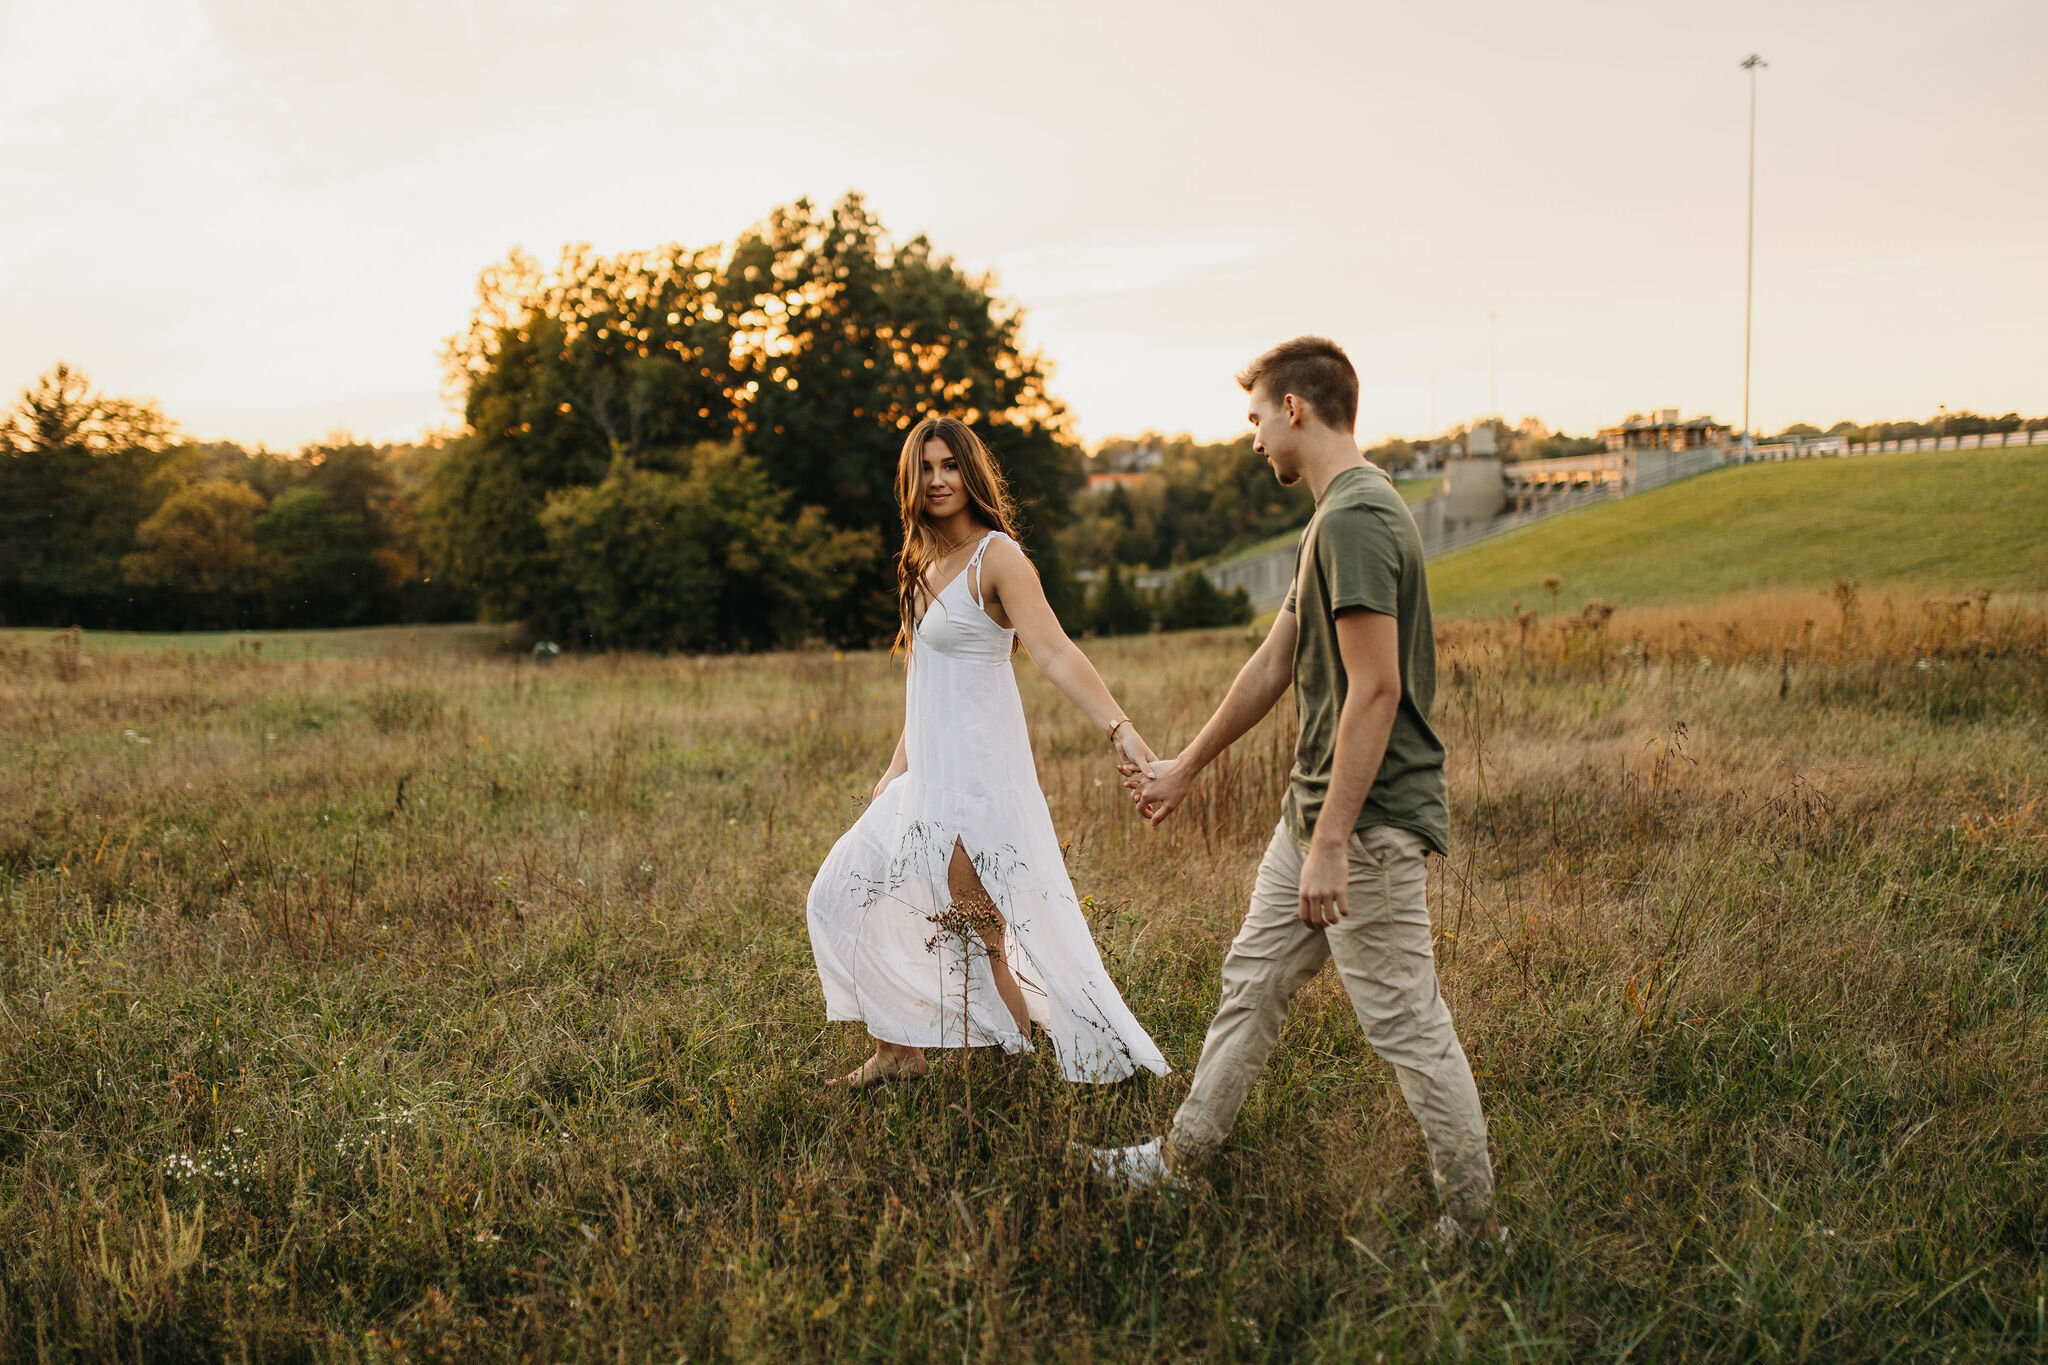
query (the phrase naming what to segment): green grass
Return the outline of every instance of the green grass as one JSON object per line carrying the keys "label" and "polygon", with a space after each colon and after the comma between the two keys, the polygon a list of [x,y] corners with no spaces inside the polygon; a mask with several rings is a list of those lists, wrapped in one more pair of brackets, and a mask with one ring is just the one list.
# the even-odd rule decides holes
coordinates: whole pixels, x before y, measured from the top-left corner
{"label": "green grass", "polygon": [[1595,598],[1627,606],[1699,602],[1735,593],[1826,588],[1839,577],[1877,586],[1954,591],[2043,589],[2048,580],[2048,448],[1931,452],[1751,465],[1721,470],[1650,492],[1563,516],[1432,560],[1428,571],[1438,616],[1498,615],[1518,600],[1527,608],[1551,608],[1544,577],[1560,577],[1560,605],[1573,610]]}
{"label": "green grass", "polygon": [[[1162,831],[1132,820],[1095,732],[1020,660],[1040,774],[1107,965],[1178,1071],[1104,1090],[1061,1084],[1049,1058],[941,1058],[927,1079],[854,1099],[818,1085],[861,1055],[857,1029],[826,1025],[802,917],[808,879],[884,764],[902,715],[902,673],[886,657],[566,658],[543,670],[453,648],[432,654],[120,651],[13,637],[0,652],[0,1361],[1041,1360],[1460,1361],[2040,1360],[2048,1328],[2048,636],[1974,609],[1749,640],[1742,610],[1660,637],[1621,614],[1603,629],[1456,623],[1447,633],[1436,721],[1450,748],[1456,847],[1431,867],[1442,985],[1478,1074],[1515,1250],[1503,1259],[1439,1254],[1421,1139],[1328,972],[1307,986],[1228,1147],[1180,1194],[1127,1196],[1088,1179],[1067,1147],[1159,1132],[1184,1092],[1289,761],[1284,717],[1248,735]],[[1099,642],[1090,651],[1149,737],[1170,748],[1205,717],[1249,646],[1236,631]]]}
{"label": "green grass", "polygon": [[1437,495],[1442,489],[1444,477],[1441,473],[1393,479],[1394,484],[1406,503],[1412,505]]}

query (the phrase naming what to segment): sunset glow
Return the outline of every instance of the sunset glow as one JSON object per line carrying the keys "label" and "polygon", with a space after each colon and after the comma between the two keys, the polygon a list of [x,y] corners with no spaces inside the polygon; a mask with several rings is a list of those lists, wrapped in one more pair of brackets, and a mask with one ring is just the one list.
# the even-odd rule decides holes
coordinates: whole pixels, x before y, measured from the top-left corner
{"label": "sunset glow", "polygon": [[2029,65],[2048,45],[2048,7],[2007,3],[1624,6],[1088,5],[802,4],[774,7],[507,0],[489,5],[81,2],[0,10],[1,382],[11,394],[63,359],[110,392],[153,396],[188,434],[290,448],[338,430],[389,441],[452,423],[439,351],[466,323],[479,271],[518,246],[547,262],[569,241],[604,251],[726,243],[778,204],[860,190],[895,235],[923,234],[1018,304],[1084,439],[1151,428],[1234,435],[1243,419],[1231,371],[1276,338],[1316,330],[1347,345],[1365,381],[1359,436],[1418,435],[1470,419],[1489,405],[1488,313],[1498,313],[1498,405],[1574,432],[1659,404],[1736,420],[1741,398],[1745,54],[1765,53],[1759,100],[1755,401],[1758,427],[2043,407],[2048,387],[2048,115]]}

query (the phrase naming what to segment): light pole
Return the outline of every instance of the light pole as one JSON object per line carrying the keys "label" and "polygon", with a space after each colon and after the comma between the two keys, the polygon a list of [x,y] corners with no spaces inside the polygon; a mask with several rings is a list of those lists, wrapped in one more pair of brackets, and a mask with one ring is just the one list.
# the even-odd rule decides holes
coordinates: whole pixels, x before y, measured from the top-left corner
{"label": "light pole", "polygon": [[1751,385],[1751,347],[1753,284],[1755,132],[1756,128],[1756,71],[1768,64],[1757,54],[1752,54],[1739,65],[1750,73],[1750,104],[1748,160],[1748,205],[1745,274],[1745,319],[1744,336],[1743,453],[1746,458],[1754,447],[1750,427]]}
{"label": "light pole", "polygon": [[1500,415],[1497,394],[1497,327],[1498,313],[1489,311],[1489,408],[1491,417],[1497,422]]}

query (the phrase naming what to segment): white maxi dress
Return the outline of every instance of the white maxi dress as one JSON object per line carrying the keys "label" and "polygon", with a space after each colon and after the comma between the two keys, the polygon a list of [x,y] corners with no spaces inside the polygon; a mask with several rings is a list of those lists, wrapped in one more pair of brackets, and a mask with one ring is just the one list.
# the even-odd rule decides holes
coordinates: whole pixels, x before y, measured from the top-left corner
{"label": "white maxi dress", "polygon": [[827,855],[808,893],[807,920],[830,1020],[862,1021],[874,1038],[916,1047],[1000,1046],[1012,1053],[1032,1050],[999,996],[981,938],[943,930],[937,919],[951,906],[947,870],[958,839],[1005,921],[1005,953],[1037,1026],[1044,1028],[1068,1081],[1114,1082],[1142,1069],[1165,1075],[1168,1064],[1107,975],[1075,895],[1039,783],[1012,663],[1013,630],[998,627],[984,609],[981,561],[1000,531],[983,538],[966,568],[939,592],[914,630],[909,659],[905,732],[908,770],[889,784]]}

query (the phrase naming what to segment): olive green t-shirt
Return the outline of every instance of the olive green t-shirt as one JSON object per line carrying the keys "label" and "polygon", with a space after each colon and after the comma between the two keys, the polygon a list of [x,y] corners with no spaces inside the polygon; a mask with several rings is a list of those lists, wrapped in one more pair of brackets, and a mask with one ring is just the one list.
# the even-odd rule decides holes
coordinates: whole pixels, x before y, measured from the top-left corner
{"label": "olive green t-shirt", "polygon": [[1339,714],[1348,688],[1336,633],[1336,614],[1356,607],[1397,618],[1401,696],[1381,765],[1356,822],[1357,829],[1386,825],[1416,832],[1439,854],[1448,852],[1449,829],[1443,747],[1428,722],[1436,685],[1435,646],[1422,547],[1414,521],[1388,477],[1375,466],[1366,465],[1340,473],[1326,486],[1298,548],[1295,581],[1283,610],[1296,612],[1299,621],[1293,673],[1299,736],[1284,811],[1293,837],[1305,844],[1312,834],[1330,784]]}

